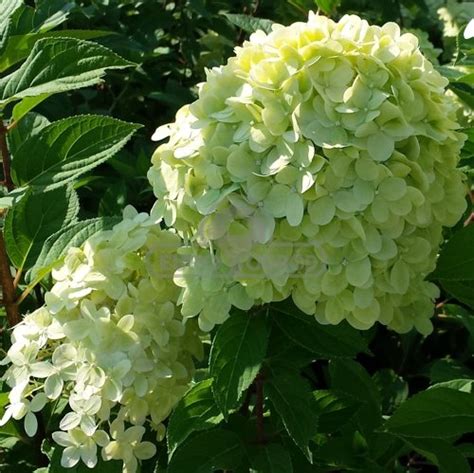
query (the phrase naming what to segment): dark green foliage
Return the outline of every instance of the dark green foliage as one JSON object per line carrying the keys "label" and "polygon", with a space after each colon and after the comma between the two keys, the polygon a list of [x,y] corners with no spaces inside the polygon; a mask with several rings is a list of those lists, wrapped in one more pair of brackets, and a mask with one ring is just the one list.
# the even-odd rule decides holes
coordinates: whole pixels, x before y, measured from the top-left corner
{"label": "dark green foliage", "polygon": [[[344,13],[355,13],[378,25],[393,20],[405,28],[421,28],[441,51],[439,70],[450,79],[450,87],[466,105],[473,106],[473,40],[445,38],[436,10],[447,2],[427,0],[215,0],[40,0],[23,5],[19,0],[0,0],[0,116],[10,128],[8,139],[16,191],[1,194],[0,205],[8,211],[3,228],[11,263],[22,271],[19,288],[25,295],[22,312],[40,306],[51,269],[63,258],[69,246],[81,244],[86,238],[116,223],[126,203],[148,211],[154,200],[146,176],[154,146],[149,140],[156,127],[172,120],[178,108],[196,98],[196,84],[205,79],[205,69],[225,63],[236,45],[241,44],[257,27],[269,31],[272,24],[306,20],[308,10],[319,10],[338,20]],[[397,335],[380,326],[363,333],[347,325],[323,326],[297,310],[290,300],[267,306],[255,314],[237,312],[211,335],[210,364],[204,361],[191,388],[168,419],[167,443],[158,444],[158,463],[143,462],[140,473],[306,473],[319,472],[402,473],[467,473],[474,468],[474,363],[474,227],[470,204],[462,222],[447,232],[437,268],[430,277],[443,289],[434,318],[434,332],[425,338],[415,333]],[[48,439],[58,427],[57,412],[42,412],[43,438],[26,439],[20,421],[0,428],[0,471],[48,473],[91,471],[82,465],[67,471],[59,465],[61,448],[52,448]],[[474,130],[466,127],[467,142],[463,150],[461,165],[471,180],[474,166]],[[100,462],[94,471],[109,473],[121,472],[120,462]],[[0,418],[6,403],[7,386],[0,385]],[[85,68],[74,68],[78,58],[93,58]],[[9,349],[5,330],[1,338],[3,349]],[[34,79],[47,69],[40,85]]]}

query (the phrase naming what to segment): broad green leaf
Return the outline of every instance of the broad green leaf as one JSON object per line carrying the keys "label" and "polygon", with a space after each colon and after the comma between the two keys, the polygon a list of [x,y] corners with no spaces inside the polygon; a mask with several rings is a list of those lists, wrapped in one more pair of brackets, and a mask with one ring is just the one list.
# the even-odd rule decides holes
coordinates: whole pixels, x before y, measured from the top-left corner
{"label": "broad green leaf", "polygon": [[470,85],[465,83],[457,82],[451,82],[448,87],[466,104],[472,109],[474,109],[474,88]]}
{"label": "broad green leaf", "polygon": [[385,414],[391,414],[394,410],[398,406],[407,399],[409,392],[408,384],[392,370],[388,369],[380,369],[373,375],[373,379],[377,387],[380,394],[382,411]]}
{"label": "broad green leaf", "polygon": [[108,69],[120,69],[134,65],[110,50],[96,43],[72,38],[45,38],[37,41],[28,57],[19,69],[0,80],[0,107],[4,107],[9,102],[27,97],[63,92],[93,85],[99,82]]}
{"label": "broad green leaf", "polygon": [[223,416],[219,411],[214,399],[212,389],[212,379],[208,379],[200,382],[191,388],[175,408],[169,420],[167,434],[169,456],[171,457],[176,448],[194,432],[208,429],[217,425],[223,420]]}
{"label": "broad green leaf", "polygon": [[474,248],[474,225],[468,225],[453,235],[443,248],[440,254],[436,269],[431,277],[440,281],[449,280],[459,281],[474,280],[474,252],[468,250]]}
{"label": "broad green leaf", "polygon": [[69,2],[65,0],[37,0],[35,8],[23,4],[15,13],[12,18],[12,34],[17,35],[26,34],[32,32],[46,32],[58,26],[66,21],[71,10],[77,6],[74,1]]}
{"label": "broad green leaf", "polygon": [[235,408],[243,393],[251,384],[258,373],[265,356],[269,335],[265,315],[257,315],[253,316],[243,312],[237,312],[219,327],[213,342],[210,354],[210,373],[214,380],[212,388],[216,402],[226,419],[230,410]]}
{"label": "broad green leaf", "polygon": [[[466,281],[462,281],[444,280],[440,283],[446,291],[453,296],[458,300],[474,308],[474,280]],[[472,223],[470,226],[473,227]]]}
{"label": "broad green leaf", "polygon": [[44,33],[33,33],[22,35],[12,35],[9,39],[4,54],[0,56],[0,73],[5,71],[17,63],[25,59],[28,55],[37,41],[46,38],[72,38],[80,40],[87,40],[107,36],[114,33],[100,30],[95,31],[89,30],[62,30],[60,31],[56,31]]}
{"label": "broad green leaf", "polygon": [[251,460],[251,466],[250,473],[293,473],[293,467],[290,455],[284,448],[282,445],[272,443],[267,445],[262,446],[256,450],[256,454]]}
{"label": "broad green leaf", "polygon": [[399,435],[409,437],[432,438],[448,438],[461,435],[470,432],[474,432],[474,398],[471,394],[447,388],[428,389],[415,395],[400,406],[385,424],[385,428],[388,432]]}
{"label": "broad green leaf", "polygon": [[235,470],[240,464],[245,453],[240,439],[235,433],[225,430],[215,429],[196,435],[177,448],[168,466],[168,473],[183,473],[187,472],[200,473],[213,473],[217,470]]}
{"label": "broad green leaf", "polygon": [[344,427],[354,416],[360,407],[361,403],[352,397],[341,392],[330,390],[319,390],[313,392],[315,403],[315,410],[318,420],[318,433],[334,433]]}
{"label": "broad green leaf", "polygon": [[474,379],[453,379],[451,380],[437,383],[429,387],[428,389],[445,388],[453,389],[469,393],[473,392]]}
{"label": "broad green leaf", "polygon": [[66,254],[67,250],[71,247],[79,247],[90,237],[99,232],[110,229],[116,224],[120,222],[121,217],[108,217],[104,218],[98,218],[81,221],[65,226],[48,238],[45,242],[37,259],[35,264],[31,269],[27,275],[27,280],[31,282],[30,286],[34,286],[50,272],[53,268]]}
{"label": "broad green leaf", "polygon": [[79,202],[75,191],[70,187],[66,187],[37,195],[29,193],[15,206],[7,214],[4,229],[7,252],[13,264],[18,268],[30,267],[37,259],[47,238],[65,226],[75,221],[79,208]]}
{"label": "broad green leaf", "polygon": [[472,473],[472,471],[467,460],[459,450],[451,445],[446,441],[441,439],[423,438],[424,439],[414,438],[404,438],[405,442],[422,455],[439,467],[440,473]]}
{"label": "broad green leaf", "polygon": [[336,359],[330,361],[329,370],[331,381],[331,389],[345,393],[362,404],[357,415],[358,423],[362,429],[369,431],[378,426],[382,422],[381,411],[381,405],[380,395],[376,386],[373,380],[362,366],[355,361],[349,360]]}
{"label": "broad green leaf", "polygon": [[265,380],[264,391],[281,419],[289,435],[295,443],[303,452],[310,462],[312,457],[309,447],[309,441],[317,431],[317,422],[316,411],[313,396],[309,385],[304,378],[301,377],[298,372],[280,369],[272,371],[270,379]]}
{"label": "broad green leaf", "polygon": [[446,291],[453,295],[458,300],[474,307],[474,252],[468,250],[474,248],[474,225],[468,225],[453,235],[443,248],[440,255],[435,271],[431,274],[430,278],[438,280]]}
{"label": "broad green leaf", "polygon": [[225,13],[226,18],[234,25],[248,33],[252,33],[258,30],[262,30],[266,33],[270,33],[272,30],[272,26],[274,23],[270,20],[266,19],[258,18],[252,16],[241,14],[235,14]]}
{"label": "broad green leaf", "polygon": [[272,305],[271,313],[273,322],[294,342],[317,355],[321,358],[352,357],[358,353],[367,351],[367,344],[365,340],[358,331],[349,326],[346,322],[335,326],[318,324],[314,318],[301,312],[294,306],[288,303],[281,303]]}
{"label": "broad green leaf", "polygon": [[43,129],[50,124],[49,120],[42,115],[32,112],[27,114],[23,120],[9,132],[7,136],[8,145],[13,161],[18,150],[26,140],[39,133]]}
{"label": "broad green leaf", "polygon": [[7,43],[8,36],[11,23],[11,18],[15,11],[21,6],[22,2],[21,0],[0,0],[0,53],[2,53],[4,48]]}
{"label": "broad green leaf", "polygon": [[[84,115],[69,118],[55,122],[44,128],[37,134],[24,142],[23,146],[18,149],[12,164],[12,175],[16,184],[20,186],[28,185],[33,187],[34,192],[45,191],[57,188],[74,179],[110,158],[121,149],[141,125],[131,124],[105,116]],[[30,153],[33,148],[36,153]]]}
{"label": "broad green leaf", "polygon": [[50,94],[44,94],[34,97],[29,97],[22,99],[19,103],[14,106],[12,116],[13,122],[18,123],[23,118],[34,108],[49,97],[50,97]]}

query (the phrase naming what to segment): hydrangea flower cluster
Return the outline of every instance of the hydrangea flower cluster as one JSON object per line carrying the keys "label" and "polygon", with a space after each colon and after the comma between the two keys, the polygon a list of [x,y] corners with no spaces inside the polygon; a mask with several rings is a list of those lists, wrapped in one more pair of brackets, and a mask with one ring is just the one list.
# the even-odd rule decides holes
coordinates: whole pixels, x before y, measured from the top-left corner
{"label": "hydrangea flower cluster", "polygon": [[402,34],[395,23],[373,26],[356,16],[345,16],[338,22],[311,13],[308,22],[285,27],[274,24],[272,33],[255,32],[225,65],[207,71],[207,81],[200,86],[198,100],[178,111],[175,122],[157,129],[155,140],[170,139],[158,147],[148,176],[158,200],[153,211],[189,240],[197,256],[192,264],[178,271],[174,281],[182,287],[183,316],[190,317],[200,314],[201,329],[208,330],[225,319],[232,304],[241,308],[291,297],[299,308],[322,323],[336,324],[345,319],[357,329],[367,329],[378,321],[402,333],[414,328],[428,334],[437,288],[423,278],[434,269],[444,226],[454,226],[466,208],[463,176],[456,168],[464,136],[457,131],[456,104],[444,94],[448,81],[439,74],[419,50],[417,38],[411,33]]}
{"label": "hydrangea flower cluster", "polygon": [[51,291],[47,293],[45,306],[28,315],[13,331],[11,348],[2,364],[10,364],[4,377],[11,389],[7,407],[0,424],[4,424],[11,418],[24,420],[25,432],[33,437],[39,424],[35,415],[46,403],[66,398],[70,408],[60,422],[60,431],[53,433],[53,440],[64,448],[61,463],[64,468],[74,467],[81,459],[91,469],[98,463],[97,451],[100,446],[103,460],[123,460],[123,473],[135,473],[139,460],[151,458],[157,450],[152,442],[144,441],[145,425],[155,431],[159,440],[165,431],[162,422],[187,389],[194,371],[193,358],[202,356],[202,347],[196,322],[183,320],[176,306],[179,289],[172,281],[172,275],[180,264],[177,254],[182,239],[170,230],[161,230],[156,220],[129,207],[125,210],[123,220],[111,230],[98,233],[87,241],[83,248],[70,248],[62,266],[53,272],[55,283]]}

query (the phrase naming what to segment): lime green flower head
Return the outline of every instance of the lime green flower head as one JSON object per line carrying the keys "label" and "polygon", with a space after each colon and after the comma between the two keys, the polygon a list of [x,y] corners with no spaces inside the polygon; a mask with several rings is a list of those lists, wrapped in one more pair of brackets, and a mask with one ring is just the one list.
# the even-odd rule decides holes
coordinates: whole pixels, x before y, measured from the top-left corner
{"label": "lime green flower head", "polygon": [[160,440],[164,434],[163,421],[188,388],[194,372],[193,357],[202,357],[202,348],[196,321],[183,319],[177,306],[179,287],[173,283],[173,274],[184,263],[178,253],[182,239],[170,230],[161,230],[155,219],[128,206],[124,212],[124,219],[111,230],[101,232],[88,239],[83,247],[70,249],[63,264],[53,272],[54,285],[45,298],[45,306],[28,315],[12,332],[12,346],[2,364],[9,365],[4,377],[10,388],[9,403],[0,422],[0,426],[12,419],[24,419],[26,434],[34,436],[39,425],[35,415],[46,403],[65,398],[69,406],[59,425],[60,431],[53,433],[53,440],[64,448],[60,465],[72,469],[80,460],[92,469],[97,464],[99,447],[105,461],[112,459],[123,460],[123,471],[129,473],[137,471],[139,461],[152,457],[156,451],[155,444],[141,440],[145,430],[144,423],[150,424]]}
{"label": "lime green flower head", "polygon": [[181,300],[185,317],[197,315],[208,305],[200,326],[207,330],[224,320],[232,304],[243,307],[282,299],[291,295],[297,306],[323,323],[336,324],[345,319],[356,328],[367,329],[378,321],[402,333],[414,328],[428,334],[437,288],[424,279],[434,268],[444,226],[454,226],[466,208],[463,176],[456,168],[463,141],[456,118],[457,106],[445,92],[447,82],[420,51],[417,38],[411,33],[403,34],[394,22],[374,27],[357,16],[345,16],[337,23],[323,16],[310,14],[308,21],[284,27],[276,24],[269,35],[258,30],[225,65],[208,70],[206,82],[200,85],[198,100],[180,110],[174,123],[158,128],[155,140],[170,139],[157,148],[149,175],[157,200],[154,211],[189,240],[196,254],[208,253],[178,272],[175,282],[182,287]]}

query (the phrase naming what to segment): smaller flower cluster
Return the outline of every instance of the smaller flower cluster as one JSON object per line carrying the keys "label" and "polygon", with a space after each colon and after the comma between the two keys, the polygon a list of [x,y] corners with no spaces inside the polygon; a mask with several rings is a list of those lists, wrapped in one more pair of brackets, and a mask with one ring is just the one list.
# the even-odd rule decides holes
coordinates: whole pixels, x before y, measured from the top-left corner
{"label": "smaller flower cluster", "polygon": [[173,272],[181,264],[176,254],[182,240],[174,233],[160,228],[155,219],[127,207],[123,220],[111,230],[98,233],[86,242],[83,248],[70,248],[62,266],[53,272],[54,286],[45,296],[45,306],[28,315],[13,331],[11,348],[1,364],[10,364],[4,377],[11,389],[8,404],[0,424],[4,424],[10,419],[24,419],[25,433],[34,436],[39,426],[35,413],[43,409],[46,403],[63,398],[68,400],[69,410],[60,421],[60,431],[53,433],[53,440],[64,448],[61,463],[64,468],[72,468],[81,460],[91,469],[97,464],[99,446],[104,460],[122,460],[124,473],[136,472],[139,460],[151,458],[156,450],[153,443],[143,440],[146,423],[155,431],[158,439],[163,438],[164,430],[162,423],[187,389],[194,371],[193,358],[203,355],[199,332],[194,321],[184,321],[176,308],[179,289],[172,281]]}

